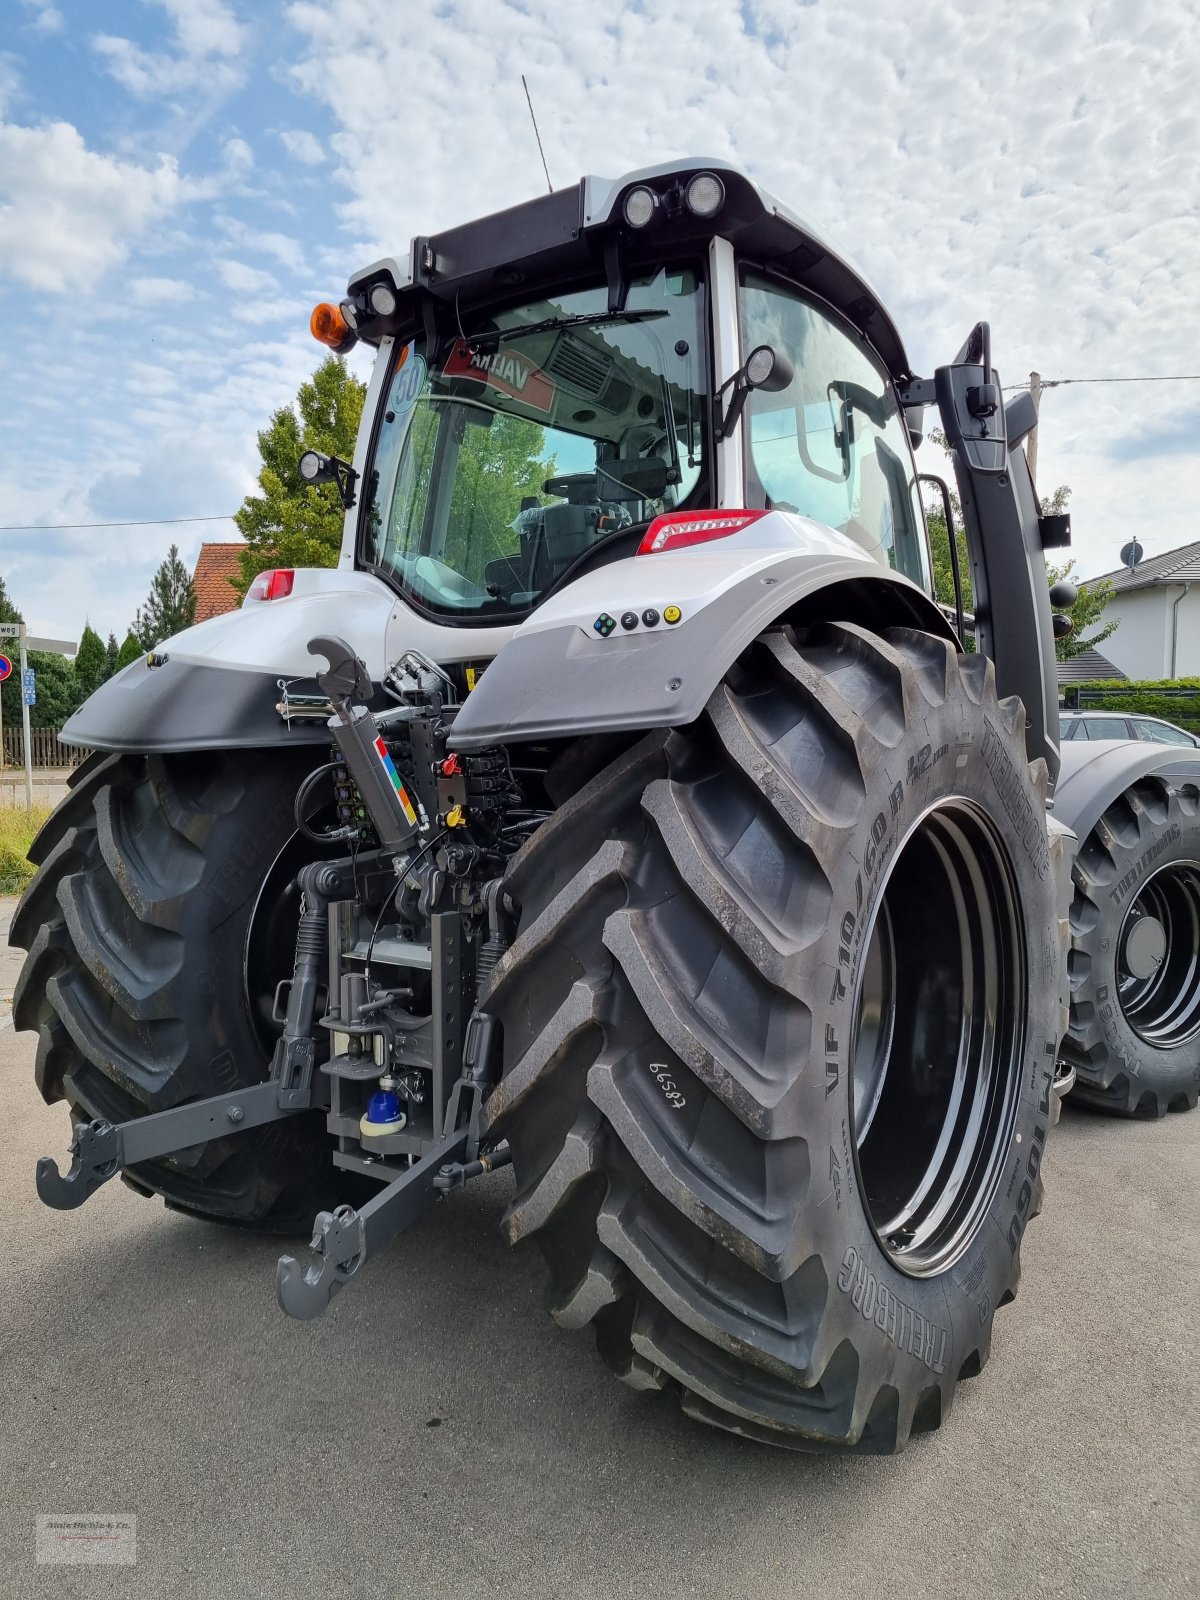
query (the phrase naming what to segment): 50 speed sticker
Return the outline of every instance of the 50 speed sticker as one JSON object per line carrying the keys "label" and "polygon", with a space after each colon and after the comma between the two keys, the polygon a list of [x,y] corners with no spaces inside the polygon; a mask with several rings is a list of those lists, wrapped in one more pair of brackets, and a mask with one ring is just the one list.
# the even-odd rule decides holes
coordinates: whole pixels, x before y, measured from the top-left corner
{"label": "50 speed sticker", "polygon": [[418,355],[406,360],[394,377],[388,408],[397,416],[407,413],[417,401],[424,386],[427,368],[424,358]]}

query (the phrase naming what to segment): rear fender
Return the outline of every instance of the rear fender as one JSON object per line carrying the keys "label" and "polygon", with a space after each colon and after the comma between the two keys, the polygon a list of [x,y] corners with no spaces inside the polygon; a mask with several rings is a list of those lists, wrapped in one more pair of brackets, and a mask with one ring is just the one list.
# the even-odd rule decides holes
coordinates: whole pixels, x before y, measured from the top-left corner
{"label": "rear fender", "polygon": [[1061,745],[1061,768],[1052,806],[1056,818],[1074,831],[1081,842],[1086,840],[1105,811],[1124,791],[1144,777],[1157,776],[1174,784],[1189,783],[1200,786],[1200,751],[1140,741],[1067,741]]}
{"label": "rear fender", "polygon": [[847,536],[790,513],[770,512],[738,535],[693,548],[629,558],[593,570],[551,598],[522,625],[488,667],[457,718],[451,742],[465,751],[493,743],[685,725],[696,718],[733,661],[762,631],[785,616],[801,616],[818,595],[814,617],[864,622],[872,626],[909,625],[953,640],[951,627],[926,592],[872,557]]}
{"label": "rear fender", "polygon": [[323,723],[286,723],[275,710],[284,681],[312,690],[314,663],[305,646],[317,634],[337,634],[352,642],[377,682],[385,670],[385,639],[396,598],[380,580],[368,574],[324,569],[297,569],[289,597],[268,601],[247,601],[243,607],[186,629],[109,679],[69,719],[61,735],[63,744],[129,752],[174,751],[316,743],[329,740]]}

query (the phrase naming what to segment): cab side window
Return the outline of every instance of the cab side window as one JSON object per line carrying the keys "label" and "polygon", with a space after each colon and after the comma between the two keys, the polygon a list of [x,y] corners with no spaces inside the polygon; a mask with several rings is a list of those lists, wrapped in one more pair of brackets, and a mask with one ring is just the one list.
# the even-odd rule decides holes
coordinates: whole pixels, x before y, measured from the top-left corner
{"label": "cab side window", "polygon": [[741,291],[743,351],[767,343],[787,353],[796,370],[789,388],[776,392],[752,391],[746,409],[746,432],[751,482],[756,476],[769,505],[794,511],[848,535],[878,560],[930,591],[930,572],[923,517],[904,417],[891,380],[875,363],[866,347],[824,312],[773,280],[747,273]]}

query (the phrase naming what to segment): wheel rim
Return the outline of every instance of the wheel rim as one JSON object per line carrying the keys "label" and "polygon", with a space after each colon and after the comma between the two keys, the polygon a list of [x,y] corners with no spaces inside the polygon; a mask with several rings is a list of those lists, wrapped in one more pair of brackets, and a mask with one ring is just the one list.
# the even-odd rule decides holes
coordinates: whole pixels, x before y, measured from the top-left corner
{"label": "wheel rim", "polygon": [[917,1278],[943,1272],[966,1251],[987,1214],[1011,1138],[1021,1077],[1021,1053],[1025,1030],[1027,960],[1015,879],[1007,852],[987,814],[966,799],[952,798],[927,810],[906,834],[887,872],[875,910],[854,1000],[850,1084],[856,1163],[869,1218],[885,1253],[903,1271]]}
{"label": "wheel rim", "polygon": [[1158,1048],[1174,1048],[1200,1034],[1200,862],[1186,861],[1166,864],[1146,880],[1124,918],[1118,939],[1116,969],[1118,996],[1123,1013],[1133,1030],[1147,1043]]}

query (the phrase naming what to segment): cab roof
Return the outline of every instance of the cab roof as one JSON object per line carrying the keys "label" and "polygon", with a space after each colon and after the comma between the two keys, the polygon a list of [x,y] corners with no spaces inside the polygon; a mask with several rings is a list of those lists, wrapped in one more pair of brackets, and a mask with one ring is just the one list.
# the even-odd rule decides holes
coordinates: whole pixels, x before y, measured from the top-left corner
{"label": "cab roof", "polygon": [[[611,276],[619,264],[632,270],[658,258],[705,246],[712,237],[726,238],[743,258],[780,275],[828,303],[866,336],[897,382],[913,375],[898,331],[868,280],[830,236],[787,207],[733,165],[716,159],[690,158],[636,170],[616,179],[594,176],[488,216],[413,241],[407,259],[389,257],[375,262],[350,278],[349,292],[352,296],[380,281],[390,282],[401,301],[395,316],[360,328],[361,335],[371,342],[412,316],[425,297],[466,308],[519,288],[598,272]],[[711,218],[694,217],[678,200],[691,177],[705,172],[717,175],[726,190],[722,206]],[[649,225],[635,230],[625,222],[622,207],[628,192],[639,185],[652,189],[663,201]]]}

